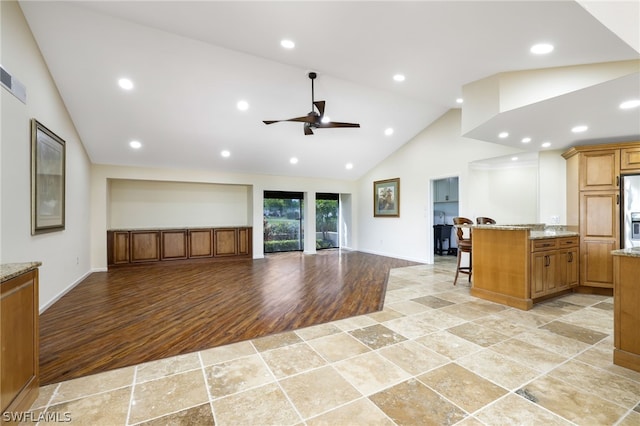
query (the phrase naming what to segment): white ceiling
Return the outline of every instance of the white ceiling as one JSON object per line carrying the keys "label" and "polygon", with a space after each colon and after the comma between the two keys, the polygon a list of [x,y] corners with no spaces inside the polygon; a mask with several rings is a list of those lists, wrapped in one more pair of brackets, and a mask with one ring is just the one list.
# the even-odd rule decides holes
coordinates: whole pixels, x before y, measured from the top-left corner
{"label": "white ceiling", "polygon": [[[453,107],[464,85],[501,72],[603,62],[640,59],[639,54],[574,1],[513,2],[443,2],[356,1],[350,2],[198,1],[83,1],[61,2],[23,1],[19,2],[92,162],[104,164],[207,169],[217,171],[344,179],[357,179]],[[572,100],[549,102],[536,108],[560,118],[572,109],[583,108],[600,132],[611,137],[640,136],[640,112],[632,112],[624,123],[602,119],[606,115],[582,95]],[[310,70],[316,71],[315,100],[326,100],[326,112],[333,120],[360,123],[360,129],[318,129],[313,136],[304,136],[302,123],[279,123],[267,126],[261,121],[305,116],[311,108]],[[551,55],[537,57],[529,53],[530,45],[544,40],[557,46]],[[513,126],[538,124],[535,110],[513,117]],[[637,80],[615,89],[640,99]],[[132,79],[136,87],[128,93],[120,89],[116,81],[123,76]],[[296,42],[295,50],[285,50],[279,44],[284,37]],[[141,150],[132,151],[127,144],[135,138],[144,144]],[[251,107],[242,113],[235,106],[239,100],[246,100]],[[576,140],[563,138],[553,148],[574,144]],[[398,72],[407,76],[401,84],[391,78]],[[635,10],[637,1],[625,5],[624,11]],[[396,130],[391,137],[383,134],[388,126]],[[224,148],[232,153],[228,159],[219,155]],[[288,162],[293,156],[300,160],[295,166]],[[599,92],[598,105],[608,94]],[[353,162],[354,168],[348,171],[344,164]]]}

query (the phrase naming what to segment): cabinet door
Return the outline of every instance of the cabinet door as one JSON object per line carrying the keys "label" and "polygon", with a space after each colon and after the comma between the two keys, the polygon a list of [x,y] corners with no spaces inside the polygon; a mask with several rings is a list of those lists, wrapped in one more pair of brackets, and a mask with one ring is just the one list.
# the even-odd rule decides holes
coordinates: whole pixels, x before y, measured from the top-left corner
{"label": "cabinet door", "polygon": [[595,191],[585,191],[580,194],[581,211],[580,232],[582,237],[580,250],[581,256],[580,262],[581,274],[580,281],[581,285],[608,288],[613,288],[613,258],[611,251],[619,248],[619,197],[617,192]]}
{"label": "cabinet door", "polygon": [[443,202],[447,201],[448,195],[448,183],[446,179],[435,180],[435,202]]}
{"label": "cabinet door", "polygon": [[558,290],[564,290],[578,285],[579,264],[578,249],[577,247],[558,251]]}
{"label": "cabinet door", "polygon": [[200,230],[191,230],[189,233],[189,258],[200,258],[213,257],[213,229],[202,229]]}
{"label": "cabinet door", "polygon": [[238,232],[237,251],[239,255],[251,255],[251,242],[252,236],[250,228],[238,228]]}
{"label": "cabinet door", "polygon": [[580,190],[616,190],[619,186],[619,174],[620,154],[620,150],[608,150],[604,151],[585,152],[580,154]]}
{"label": "cabinet door", "polygon": [[159,231],[133,231],[130,233],[131,243],[131,262],[140,262],[157,261],[160,259],[159,240]]}
{"label": "cabinet door", "polygon": [[449,201],[458,201],[458,177],[454,177],[456,178],[452,178],[448,179],[449,181]]}
{"label": "cabinet door", "polygon": [[533,299],[556,291],[557,287],[557,255],[555,251],[549,251],[547,252],[539,252],[531,254],[531,298]]}
{"label": "cabinet door", "polygon": [[128,231],[120,232],[117,231],[112,233],[112,264],[122,264],[129,263],[130,259],[130,237]]}
{"label": "cabinet door", "polygon": [[162,231],[161,234],[162,260],[170,260],[187,259],[187,230],[173,230],[171,231]]}
{"label": "cabinet door", "polygon": [[621,170],[627,173],[632,172],[636,173],[640,171],[640,147],[636,148],[625,148],[621,150]]}
{"label": "cabinet door", "polygon": [[214,229],[214,256],[218,257],[225,256],[232,256],[237,255],[238,251],[237,246],[237,229]]}

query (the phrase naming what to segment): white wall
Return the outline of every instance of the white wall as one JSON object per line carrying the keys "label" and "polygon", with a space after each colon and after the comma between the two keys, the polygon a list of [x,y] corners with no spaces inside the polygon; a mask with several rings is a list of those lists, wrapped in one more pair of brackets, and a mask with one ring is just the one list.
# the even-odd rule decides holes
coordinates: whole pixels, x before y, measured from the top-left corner
{"label": "white wall", "polygon": [[554,217],[558,217],[558,223],[564,225],[568,224],[566,206],[567,205],[566,198],[567,185],[566,180],[566,160],[560,155],[564,152],[560,150],[554,150],[552,151],[541,151],[539,154],[539,186],[540,190],[539,203],[539,222],[543,223],[552,224]]}
{"label": "white wall", "polygon": [[114,229],[185,227],[247,226],[252,223],[252,218],[249,214],[248,194],[252,189],[245,185],[223,185],[208,183],[172,182],[115,179],[109,181],[109,217],[108,228]]}
{"label": "white wall", "polygon": [[[358,250],[428,263],[432,262],[433,257],[431,180],[453,176],[459,176],[459,215],[471,217],[476,208],[471,201],[468,163],[472,161],[516,153],[514,149],[504,146],[461,137],[461,113],[458,108],[449,111],[420,133],[409,142],[373,169],[358,182],[357,220],[358,238]],[[400,218],[374,218],[372,209],[373,203],[373,181],[400,177]]]}
{"label": "white wall", "polygon": [[[90,232],[90,218],[88,201],[90,197],[90,163],[78,135],[19,7],[15,1],[1,1],[0,5],[2,50],[1,64],[27,87],[27,105],[23,104],[5,89],[0,87],[1,117],[1,152],[0,263],[41,261],[40,276],[40,310],[50,304],[68,288],[80,281],[90,270],[89,236]],[[30,118],[35,118],[66,141],[66,229],[61,231],[32,236],[30,232]]]}

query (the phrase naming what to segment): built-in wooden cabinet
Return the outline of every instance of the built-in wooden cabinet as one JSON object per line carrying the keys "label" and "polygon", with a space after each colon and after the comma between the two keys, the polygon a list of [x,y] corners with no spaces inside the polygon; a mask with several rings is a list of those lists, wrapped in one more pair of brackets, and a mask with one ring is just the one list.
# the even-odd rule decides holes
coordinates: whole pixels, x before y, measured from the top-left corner
{"label": "built-in wooden cabinet", "polygon": [[108,266],[115,266],[142,263],[210,258],[252,257],[252,228],[248,227],[233,228],[205,228],[183,229],[147,230],[120,230],[107,232],[108,258]]}
{"label": "built-in wooden cabinet", "polygon": [[[39,321],[38,268],[31,265],[24,272],[12,277],[3,278],[0,288],[0,381],[1,385],[0,394],[0,423],[5,424],[4,417],[1,413],[18,413],[28,411],[38,394],[39,388]],[[10,267],[3,264],[3,273]]]}
{"label": "built-in wooden cabinet", "polygon": [[581,239],[579,284],[584,287],[611,289],[613,285],[613,258],[611,251],[620,248],[620,174],[640,173],[640,142],[630,142],[626,143],[581,146],[572,148],[562,155],[567,161],[567,225],[578,227]]}
{"label": "built-in wooden cabinet", "polygon": [[640,372],[640,287],[637,280],[640,275],[640,253],[633,255],[626,255],[618,254],[614,255],[614,342],[615,348],[613,358],[615,364]]}
{"label": "built-in wooden cabinet", "polygon": [[434,195],[434,202],[458,202],[458,177],[454,177],[450,178],[441,179],[434,181],[435,192]]}
{"label": "built-in wooden cabinet", "polygon": [[578,285],[578,264],[579,260],[578,255],[579,237],[563,237],[561,238],[537,239],[531,241],[531,298],[534,299],[556,293]]}

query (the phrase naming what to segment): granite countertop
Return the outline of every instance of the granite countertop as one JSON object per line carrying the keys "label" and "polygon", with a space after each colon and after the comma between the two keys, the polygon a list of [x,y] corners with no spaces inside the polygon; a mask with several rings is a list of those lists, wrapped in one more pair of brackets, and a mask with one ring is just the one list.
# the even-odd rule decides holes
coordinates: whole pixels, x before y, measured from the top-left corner
{"label": "granite countertop", "polygon": [[634,247],[632,248],[628,248],[624,249],[614,250],[610,253],[615,256],[640,257],[640,247]]}
{"label": "granite countertop", "polygon": [[493,229],[509,231],[518,230],[523,230],[530,229],[530,239],[558,238],[563,237],[579,236],[579,232],[566,230],[566,227],[561,225],[552,225],[546,226],[543,224],[530,224],[518,225],[520,224],[508,225],[485,224],[483,225],[471,225],[466,227],[481,229]]}
{"label": "granite countertop", "polygon": [[0,282],[4,282],[8,280],[37,268],[42,265],[42,262],[38,261],[34,262],[14,263],[0,264]]}

